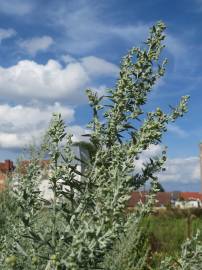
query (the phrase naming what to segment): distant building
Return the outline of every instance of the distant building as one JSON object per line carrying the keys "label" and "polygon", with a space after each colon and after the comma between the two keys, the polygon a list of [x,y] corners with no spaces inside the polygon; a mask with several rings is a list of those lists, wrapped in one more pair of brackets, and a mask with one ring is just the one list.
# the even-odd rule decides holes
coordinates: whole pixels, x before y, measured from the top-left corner
{"label": "distant building", "polygon": [[170,192],[158,192],[156,195],[156,199],[157,201],[155,206],[158,207],[166,207],[171,205],[172,193]]}
{"label": "distant building", "polygon": [[130,208],[134,208],[133,207],[137,206],[138,203],[145,203],[146,201],[146,196],[149,194],[146,192],[133,192],[132,191],[131,196],[128,202],[128,205],[126,205]]}
{"label": "distant building", "polygon": [[13,172],[15,167],[14,166],[12,161],[10,160],[5,160],[4,162],[0,162],[0,191],[4,190],[5,189],[7,184],[6,182],[9,175],[9,174]]}
{"label": "distant building", "polygon": [[[51,187],[51,183],[49,180],[49,175],[51,172],[50,167],[49,169],[50,160],[41,160],[42,174],[40,175],[41,179],[40,180],[39,189],[41,193],[41,197],[47,200],[51,200],[53,197],[53,193]],[[73,145],[72,150],[75,156],[75,160],[72,163],[73,167],[75,164],[77,170],[80,172],[84,172],[84,163],[81,161],[84,160],[84,161],[89,159],[89,156],[88,151],[79,146],[74,146]],[[18,167],[19,172],[23,174],[25,174],[27,170],[30,160],[25,160],[21,161]],[[82,176],[78,175],[76,175],[76,177],[78,181],[82,181]],[[18,181],[16,178],[14,186],[15,184],[16,186]],[[61,182],[59,178],[58,183]],[[62,180],[61,183],[62,185]]]}
{"label": "distant building", "polygon": [[[128,203],[128,207],[131,208],[135,207],[139,203],[145,203],[149,194],[148,192],[142,192],[134,191],[136,192],[132,192],[131,197]],[[168,192],[158,192],[156,195],[156,202],[155,207],[160,207],[160,208],[169,206],[171,203],[172,193]]]}
{"label": "distant building", "polygon": [[180,192],[179,197],[175,202],[174,206],[178,208],[202,208],[202,194],[197,192]]}
{"label": "distant building", "polygon": [[[163,208],[169,206],[179,208],[202,208],[202,194],[197,192],[158,192],[156,195],[156,202],[155,207],[159,208]],[[132,192],[131,197],[128,203],[128,207],[131,208],[136,207],[138,203],[145,203],[147,199],[147,197],[149,193],[147,192],[140,192],[134,191],[136,192]]]}

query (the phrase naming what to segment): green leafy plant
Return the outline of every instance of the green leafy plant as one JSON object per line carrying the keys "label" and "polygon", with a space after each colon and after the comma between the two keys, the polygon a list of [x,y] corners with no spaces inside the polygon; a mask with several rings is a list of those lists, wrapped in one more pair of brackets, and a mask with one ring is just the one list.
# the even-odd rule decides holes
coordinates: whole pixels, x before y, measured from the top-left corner
{"label": "green leafy plant", "polygon": [[[158,79],[164,75],[166,60],[160,61],[160,56],[163,46],[165,26],[161,21],[151,28],[149,37],[145,43],[145,48],[132,48],[126,56],[122,59],[119,77],[114,88],[109,90],[106,96],[99,97],[96,93],[88,89],[87,94],[93,113],[93,118],[89,125],[91,131],[89,138],[93,151],[90,160],[81,160],[85,165],[85,169],[82,173],[78,168],[72,149],[72,144],[71,136],[67,135],[65,124],[60,115],[54,115],[46,136],[46,142],[43,147],[48,154],[49,160],[48,177],[52,192],[52,199],[48,202],[42,198],[38,187],[41,180],[42,171],[40,159],[36,154],[23,174],[19,172],[16,177],[19,183],[15,193],[15,197],[20,210],[17,224],[12,224],[12,232],[4,238],[7,243],[1,255],[2,269],[69,269],[73,270],[82,269],[101,269],[105,254],[112,248],[114,243],[128,228],[132,221],[137,225],[137,232],[142,218],[149,213],[154,202],[154,194],[157,190],[157,179],[155,175],[162,167],[165,161],[165,152],[157,159],[151,159],[141,172],[131,176],[135,169],[135,160],[139,157],[140,153],[151,145],[160,143],[168,123],[182,116],[187,110],[187,96],[183,97],[178,106],[167,113],[158,108],[152,112],[144,113],[144,106],[148,101],[148,96]],[[126,206],[132,190],[141,186],[150,179],[152,183],[152,190],[145,205],[140,205],[134,213],[126,215]],[[147,252],[141,260],[145,261]],[[81,181],[77,176],[82,176]]]}

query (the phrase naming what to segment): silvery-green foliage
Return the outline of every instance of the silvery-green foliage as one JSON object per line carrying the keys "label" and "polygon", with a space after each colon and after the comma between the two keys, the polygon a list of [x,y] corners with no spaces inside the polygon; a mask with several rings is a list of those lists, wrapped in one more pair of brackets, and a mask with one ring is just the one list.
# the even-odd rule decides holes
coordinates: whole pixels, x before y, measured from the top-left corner
{"label": "silvery-green foliage", "polygon": [[188,239],[183,243],[181,253],[179,257],[179,258],[174,259],[170,257],[165,258],[162,262],[160,268],[160,270],[168,269],[169,270],[197,270],[201,269],[202,265],[202,247],[201,243],[198,238],[199,234],[198,232],[195,236],[190,239]]}
{"label": "silvery-green foliage", "polygon": [[141,223],[139,224],[136,223],[135,226],[132,221],[126,233],[121,235],[119,239],[115,243],[113,250],[109,251],[105,257],[104,264],[104,269],[107,270],[145,270],[145,266],[147,265],[148,256],[149,252],[148,237],[147,230],[146,226],[141,226]]}
{"label": "silvery-green foliage", "polygon": [[[12,236],[15,235],[12,224],[17,223],[17,221],[15,218],[15,212],[17,208],[17,204],[11,190],[7,189],[5,190],[0,193],[0,242],[0,265],[2,265],[2,261],[4,260],[6,256],[5,252],[7,251],[9,246],[12,246],[13,242],[12,238],[10,237],[11,235],[11,229],[12,231]],[[7,184],[9,187],[9,182]]]}
{"label": "silvery-green foliage", "polygon": [[15,202],[15,212],[13,211],[12,219],[8,225],[8,231],[3,237],[3,243],[4,247],[1,253],[0,257],[0,261],[2,265],[2,269],[22,269],[22,267],[29,269],[37,269],[32,266],[32,260],[35,255],[36,245],[36,241],[30,241],[30,239],[34,239],[36,237],[35,232],[40,220],[39,214],[42,209],[42,204],[38,197],[40,193],[38,188],[39,184],[39,179],[41,171],[39,161],[36,156],[33,156],[32,161],[28,164],[26,164],[26,170],[24,166],[19,166],[13,176],[15,184],[17,179],[17,185],[13,189],[10,189],[11,197]]}
{"label": "silvery-green foliage", "polygon": [[[141,219],[150,212],[154,200],[155,184],[157,180],[154,174],[162,168],[165,160],[165,155],[155,160],[151,159],[142,172],[130,177],[135,169],[134,161],[143,150],[147,149],[150,145],[159,143],[168,123],[183,115],[187,110],[187,96],[183,97],[178,106],[171,109],[170,113],[165,113],[159,108],[152,112],[144,113],[144,106],[148,100],[148,96],[157,80],[164,75],[166,60],[160,62],[160,54],[163,48],[164,32],[165,26],[161,21],[151,28],[150,34],[144,48],[132,48],[121,62],[120,75],[114,88],[109,90],[107,95],[100,97],[91,90],[87,90],[90,105],[93,111],[93,118],[88,128],[91,128],[90,141],[96,150],[90,161],[81,160],[85,165],[85,172],[80,172],[77,165],[73,162],[75,158],[73,153],[71,136],[67,134],[65,125],[60,115],[55,114],[47,132],[45,148],[50,161],[47,176],[50,183],[53,196],[50,202],[44,202],[38,189],[38,182],[42,173],[39,159],[35,158],[30,162],[27,172],[19,177],[19,184],[17,192],[20,210],[20,225],[14,226],[17,233],[17,238],[13,240],[15,244],[4,252],[9,257],[4,257],[4,268],[9,270],[11,256],[15,256],[16,260],[13,264],[13,269],[66,269],[70,270],[87,269],[99,269],[106,252],[112,247],[115,240],[126,231],[132,219],[138,226]],[[131,192],[135,187],[143,185],[150,178],[153,183],[153,190],[148,199],[148,204],[140,206],[133,215],[127,216],[125,210]],[[82,180],[78,180],[78,176],[82,176]],[[141,261],[145,261],[146,255]]]}
{"label": "silvery-green foliage", "polygon": [[149,256],[150,248],[148,239],[148,235],[147,226],[150,224],[145,224],[144,225],[145,221],[144,217],[148,217],[151,213],[151,210],[154,205],[156,201],[156,194],[158,191],[158,182],[157,178],[153,177],[152,184],[152,189],[146,199],[145,203],[140,202],[138,203],[134,212],[130,213],[125,224],[125,229],[119,236],[116,240],[111,250],[107,252],[104,259],[104,263],[100,265],[102,265],[103,269],[108,270],[123,270],[121,269],[130,270],[143,270],[150,269],[149,262]]}

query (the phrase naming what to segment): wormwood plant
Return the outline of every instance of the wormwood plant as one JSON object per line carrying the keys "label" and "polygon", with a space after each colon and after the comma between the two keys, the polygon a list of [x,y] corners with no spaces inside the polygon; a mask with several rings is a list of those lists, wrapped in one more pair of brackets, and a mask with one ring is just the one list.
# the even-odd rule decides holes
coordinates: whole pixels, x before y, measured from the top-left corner
{"label": "wormwood plant", "polygon": [[[181,116],[187,111],[187,96],[183,97],[177,107],[171,108],[169,113],[163,112],[160,108],[148,113],[144,112],[144,106],[148,100],[148,96],[158,79],[164,75],[166,60],[160,61],[160,55],[163,47],[165,25],[161,21],[151,28],[149,36],[143,48],[132,48],[122,60],[118,79],[115,87],[109,90],[107,95],[100,97],[91,90],[87,90],[88,99],[93,112],[92,120],[89,125],[91,131],[89,138],[95,152],[90,160],[81,160],[85,165],[84,172],[79,171],[78,166],[73,162],[75,158],[73,153],[71,136],[67,135],[65,124],[59,115],[54,115],[53,119],[47,132],[45,148],[49,155],[48,178],[50,182],[53,196],[49,202],[45,202],[40,193],[38,186],[42,173],[41,163],[37,155],[33,158],[25,172],[17,175],[19,183],[15,196],[19,208],[18,217],[19,222],[11,225],[10,233],[4,236],[4,248],[1,255],[2,269],[66,269],[71,270],[86,269],[99,269],[104,267],[102,263],[105,255],[112,247],[115,240],[126,231],[132,220],[138,227],[142,218],[150,211],[154,198],[156,178],[155,173],[162,169],[165,159],[164,152],[161,158],[150,161],[141,172],[131,176],[135,169],[135,161],[141,152],[146,149],[152,144],[157,144],[161,142],[162,135],[166,130],[167,124]],[[148,198],[148,203],[138,208],[136,212],[130,215],[126,215],[126,206],[132,190],[141,186],[150,179],[153,183],[153,190]],[[134,261],[134,265],[138,262]]]}
{"label": "wormwood plant", "polygon": [[202,246],[199,240],[198,241],[199,232],[191,239],[187,239],[183,245],[182,244],[181,254],[179,258],[174,258],[168,257],[163,260],[159,269],[160,270],[168,269],[169,270],[197,270],[201,269],[202,265]]}
{"label": "wormwood plant", "polygon": [[113,249],[106,254],[105,259],[103,265],[104,269],[111,270],[143,270],[148,269],[148,263],[150,249],[149,242],[149,234],[147,230],[149,224],[147,223],[145,227],[143,224],[134,224],[133,220],[131,220],[131,224],[129,225],[126,233],[121,235],[120,239],[115,242]]}

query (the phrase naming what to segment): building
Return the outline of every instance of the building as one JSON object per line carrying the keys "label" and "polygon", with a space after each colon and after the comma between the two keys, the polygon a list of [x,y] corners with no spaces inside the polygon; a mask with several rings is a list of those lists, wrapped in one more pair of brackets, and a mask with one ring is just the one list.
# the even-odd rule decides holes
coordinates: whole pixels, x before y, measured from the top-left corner
{"label": "building", "polygon": [[178,208],[202,208],[202,194],[197,192],[180,192],[179,197],[179,198],[175,201],[174,206]]}
{"label": "building", "polygon": [[[129,200],[128,205],[129,208],[134,208],[139,203],[145,203],[149,194],[148,192],[142,192],[134,191],[136,192],[132,192],[131,197]],[[168,192],[158,192],[156,195],[156,202],[155,207],[162,208],[162,207],[166,207],[171,205],[172,193]]]}
{"label": "building", "polygon": [[161,207],[166,207],[171,206],[172,197],[172,193],[170,192],[158,192],[156,195],[156,205],[154,206],[158,207],[163,208]]}
{"label": "building", "polygon": [[4,190],[6,188],[7,184],[6,181],[7,183],[7,179],[9,176],[9,174],[13,172],[15,167],[14,166],[12,161],[10,160],[5,160],[4,162],[0,162],[0,191]]}
{"label": "building", "polygon": [[[156,202],[155,207],[160,208],[164,208],[170,206],[168,207],[180,208],[184,209],[185,208],[202,208],[202,194],[197,192],[158,192],[156,195]],[[145,203],[148,195],[150,193],[146,192],[140,192],[134,191],[136,192],[132,192],[131,197],[128,203],[128,208],[132,208],[136,207],[138,203]]]}
{"label": "building", "polygon": [[130,208],[134,208],[138,203],[143,203],[143,205],[146,201],[146,196],[149,194],[146,192],[132,192],[131,195],[130,200],[129,198],[128,205],[126,205]]}
{"label": "building", "polygon": [[[51,174],[51,170],[49,166],[51,161],[47,160],[41,160],[40,163],[42,170],[40,177],[39,184],[39,189],[41,193],[41,197],[47,200],[51,200],[53,197],[53,193],[51,187],[51,183],[49,180],[49,175]],[[84,170],[84,164],[81,160],[88,160],[89,158],[88,151],[83,148],[79,146],[74,146],[73,145],[72,150],[75,156],[75,158],[71,165],[76,167],[76,168],[79,172],[83,172]],[[29,165],[30,161],[31,160],[22,160],[19,164],[18,169],[20,174],[25,174]],[[82,181],[82,176],[80,175],[76,175],[76,177],[78,181]],[[15,186],[17,185],[18,181],[19,180],[15,179]],[[59,178],[58,183],[60,183],[60,179]],[[62,185],[62,180],[61,183]]]}

